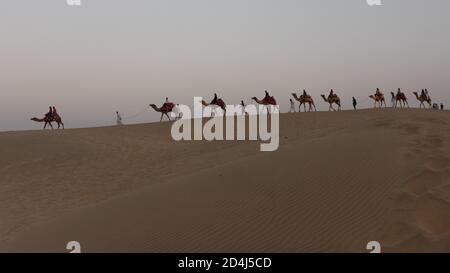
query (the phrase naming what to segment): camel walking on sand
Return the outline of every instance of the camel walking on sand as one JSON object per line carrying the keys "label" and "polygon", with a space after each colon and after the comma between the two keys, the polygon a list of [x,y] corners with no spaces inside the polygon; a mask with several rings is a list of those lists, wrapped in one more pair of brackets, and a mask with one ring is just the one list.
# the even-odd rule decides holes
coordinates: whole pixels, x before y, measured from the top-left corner
{"label": "camel walking on sand", "polygon": [[168,101],[168,98],[166,98],[166,102],[159,108],[154,104],[152,104],[148,105],[156,111],[161,113],[160,123],[161,122],[164,116],[164,115],[168,117],[169,121],[171,120],[169,114],[170,113],[172,112],[175,107],[175,104],[171,102]]}
{"label": "camel walking on sand", "polygon": [[379,108],[382,108],[383,105],[383,103],[386,108],[386,104],[385,99],[383,94],[379,94],[377,95],[371,95],[368,97],[374,100],[374,108],[378,107],[377,106],[377,104],[379,104]]}
{"label": "camel walking on sand", "polygon": [[[257,104],[262,105],[267,107],[268,106],[274,106],[277,110],[278,108],[278,106],[275,98],[274,97],[269,95],[268,91],[265,91],[265,97],[261,100],[256,97],[252,97],[252,101],[253,99]],[[269,115],[270,113],[270,111],[266,111],[268,112]]]}
{"label": "camel walking on sand", "polygon": [[419,96],[417,92],[413,92],[413,93],[418,101],[420,102],[419,108],[426,108],[424,102],[427,102],[429,105],[431,109],[432,106],[432,101],[430,97],[422,92],[423,93]]}
{"label": "camel walking on sand", "polygon": [[56,122],[58,125],[58,129],[60,129],[62,125],[62,129],[64,129],[64,124],[62,121],[61,117],[57,113],[53,113],[52,116],[47,116],[43,118],[38,118],[34,117],[30,119],[33,121],[38,122],[44,122],[44,126],[43,129],[46,129],[47,124],[48,125],[53,129],[52,122]]}
{"label": "camel walking on sand", "polygon": [[300,104],[299,105],[299,112],[301,112],[301,106],[304,105],[304,109],[306,113],[306,104],[309,104],[309,111],[313,110],[312,109],[312,107],[314,107],[314,111],[316,111],[316,106],[315,106],[313,98],[309,95],[305,93],[307,92],[304,90],[302,95],[298,96],[296,93],[292,93],[292,95],[296,101],[297,100]]}
{"label": "camel walking on sand", "polygon": [[203,100],[201,102],[203,106],[208,107],[208,106],[212,108],[214,114],[217,114],[217,109],[219,109],[223,110],[223,115],[226,111],[226,103],[220,98],[218,98],[216,93],[214,93],[214,97],[212,101],[209,103]]}
{"label": "camel walking on sand", "polygon": [[400,105],[400,107],[409,107],[408,101],[405,94],[398,89],[398,90],[397,94],[394,94],[394,92],[391,92],[392,101],[393,103],[393,107],[395,107],[396,108],[399,103]]}
{"label": "camel walking on sand", "polygon": [[327,97],[326,98],[324,94],[321,94],[321,96],[325,102],[329,103],[329,111],[334,110],[332,111],[336,111],[336,110],[333,106],[333,104],[336,104],[338,107],[337,111],[340,111],[341,109],[341,101],[338,95],[331,92],[330,91],[330,95]]}

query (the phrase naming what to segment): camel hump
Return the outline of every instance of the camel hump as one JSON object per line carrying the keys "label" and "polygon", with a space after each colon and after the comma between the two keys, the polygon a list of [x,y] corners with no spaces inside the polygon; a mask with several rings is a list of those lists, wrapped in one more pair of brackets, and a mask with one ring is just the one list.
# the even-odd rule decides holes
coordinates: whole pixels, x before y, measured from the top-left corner
{"label": "camel hump", "polygon": [[170,102],[166,103],[165,102],[161,108],[165,111],[169,111],[168,112],[172,111],[175,106],[175,104]]}
{"label": "camel hump", "polygon": [[222,99],[218,99],[216,103],[217,103],[217,105],[224,109],[225,109],[225,103]]}
{"label": "camel hump", "polygon": [[267,104],[276,105],[277,105],[276,99],[272,96],[269,97],[265,99]]}

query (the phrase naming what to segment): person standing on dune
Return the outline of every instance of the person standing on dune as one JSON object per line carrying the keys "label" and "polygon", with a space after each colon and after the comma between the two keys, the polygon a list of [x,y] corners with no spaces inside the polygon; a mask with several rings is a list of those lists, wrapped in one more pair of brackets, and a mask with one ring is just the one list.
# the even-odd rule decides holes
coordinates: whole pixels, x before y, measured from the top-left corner
{"label": "person standing on dune", "polygon": [[295,105],[293,100],[291,98],[290,100],[290,109],[289,113],[291,113],[295,112]]}
{"label": "person standing on dune", "polygon": [[116,111],[116,115],[117,119],[116,120],[116,124],[119,126],[123,125],[122,120],[122,118],[118,111]]}
{"label": "person standing on dune", "polygon": [[355,97],[352,97],[354,110],[357,110],[356,106],[357,108],[357,102]]}

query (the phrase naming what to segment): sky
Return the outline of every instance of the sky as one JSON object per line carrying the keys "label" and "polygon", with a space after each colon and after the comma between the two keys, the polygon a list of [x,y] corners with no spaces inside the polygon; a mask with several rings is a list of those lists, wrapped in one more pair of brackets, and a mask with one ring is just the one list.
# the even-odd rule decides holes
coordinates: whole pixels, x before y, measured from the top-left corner
{"label": "sky", "polygon": [[1,0],[0,6],[0,131],[40,129],[43,125],[29,121],[32,116],[42,117],[50,105],[56,105],[68,128],[114,125],[116,110],[121,111],[125,124],[158,121],[160,116],[147,106],[151,103],[161,105],[167,95],[173,102],[192,105],[194,96],[201,96],[210,101],[215,91],[228,104],[238,104],[242,98],[248,104],[253,96],[262,97],[266,89],[276,97],[284,112],[289,111],[289,100],[291,92],[306,89],[314,97],[319,110],[328,110],[328,105],[319,98],[332,88],[339,94],[345,109],[350,108],[352,95],[357,98],[361,107],[373,106],[368,97],[378,87],[386,94],[399,88],[406,92],[412,107],[418,105],[411,93],[425,88],[429,90],[434,101],[450,106],[450,37],[448,27],[450,23],[450,0],[382,0],[382,6],[369,6],[365,0],[81,0],[81,6],[69,6],[65,0]]}

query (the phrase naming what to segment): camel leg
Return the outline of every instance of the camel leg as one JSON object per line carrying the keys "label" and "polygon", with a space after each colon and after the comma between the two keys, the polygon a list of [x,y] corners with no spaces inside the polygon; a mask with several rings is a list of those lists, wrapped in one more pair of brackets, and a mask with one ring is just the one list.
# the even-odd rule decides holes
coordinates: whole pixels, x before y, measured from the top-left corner
{"label": "camel leg", "polygon": [[162,121],[163,117],[163,115],[165,114],[161,113],[160,123]]}
{"label": "camel leg", "polygon": [[166,113],[164,114],[168,117],[169,121],[171,121],[170,116],[169,117],[168,113]]}

